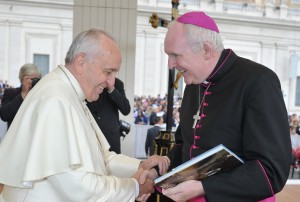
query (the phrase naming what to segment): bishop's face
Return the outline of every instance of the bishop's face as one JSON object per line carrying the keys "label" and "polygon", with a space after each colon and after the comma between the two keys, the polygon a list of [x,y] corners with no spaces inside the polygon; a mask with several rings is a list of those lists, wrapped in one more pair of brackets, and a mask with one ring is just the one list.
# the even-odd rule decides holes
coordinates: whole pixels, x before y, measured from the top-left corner
{"label": "bishop's face", "polygon": [[86,97],[89,102],[96,101],[99,97],[105,87],[107,87],[109,81],[113,79],[114,80],[117,72],[119,71],[121,63],[121,55],[119,50],[116,44],[112,40],[107,38],[108,39],[103,40],[101,46],[103,51],[98,55],[91,61],[86,63],[87,67],[86,70],[84,86],[82,86],[85,93]]}
{"label": "bishop's face", "polygon": [[184,24],[178,22],[174,22],[168,29],[165,39],[165,51],[168,56],[168,65],[171,70],[175,68],[183,73],[184,80],[186,84],[197,84],[201,83],[206,80],[210,73],[205,68],[204,62],[203,51],[201,50],[198,52],[193,52],[186,38],[184,30]]}

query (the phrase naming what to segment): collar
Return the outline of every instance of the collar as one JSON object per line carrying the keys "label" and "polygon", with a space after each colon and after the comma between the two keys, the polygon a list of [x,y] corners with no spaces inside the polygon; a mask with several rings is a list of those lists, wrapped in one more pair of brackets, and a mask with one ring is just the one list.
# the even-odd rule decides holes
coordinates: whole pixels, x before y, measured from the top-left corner
{"label": "collar", "polygon": [[220,80],[223,76],[225,74],[229,71],[231,66],[235,60],[236,60],[237,56],[231,49],[224,49],[222,52],[218,62],[214,69],[207,79],[200,85],[206,86],[210,83],[214,84],[213,85]]}
{"label": "collar", "polygon": [[65,75],[67,79],[70,83],[72,87],[78,96],[78,98],[81,100],[79,101],[85,102],[86,98],[86,97],[80,85],[76,79],[73,75],[65,66],[61,65],[58,66]]}

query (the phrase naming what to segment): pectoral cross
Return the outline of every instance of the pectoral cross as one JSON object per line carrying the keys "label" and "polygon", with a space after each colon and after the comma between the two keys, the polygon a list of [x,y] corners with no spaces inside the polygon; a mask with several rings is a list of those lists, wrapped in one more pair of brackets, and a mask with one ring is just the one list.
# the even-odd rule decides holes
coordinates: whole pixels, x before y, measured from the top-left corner
{"label": "pectoral cross", "polygon": [[197,112],[193,117],[194,121],[193,127],[191,128],[195,129],[196,125],[199,119],[200,121],[201,117],[200,114],[199,116],[200,110],[199,108]]}

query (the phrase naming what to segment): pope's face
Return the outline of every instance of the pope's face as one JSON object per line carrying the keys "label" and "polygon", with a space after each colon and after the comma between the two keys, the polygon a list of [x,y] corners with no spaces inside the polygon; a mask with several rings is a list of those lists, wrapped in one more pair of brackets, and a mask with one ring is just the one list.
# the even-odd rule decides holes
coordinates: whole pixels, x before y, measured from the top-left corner
{"label": "pope's face", "polygon": [[119,50],[115,43],[112,40],[108,39],[102,42],[101,47],[106,51],[101,51],[101,54],[97,56],[91,61],[85,64],[88,65],[87,72],[85,80],[85,84],[83,88],[87,99],[89,102],[97,100],[105,87],[107,87],[109,80],[114,80],[117,72],[119,71],[121,63],[121,55]]}
{"label": "pope's face", "polygon": [[210,73],[207,73],[203,64],[204,59],[203,56],[203,51],[201,50],[198,52],[193,52],[186,38],[184,30],[184,24],[176,22],[173,23],[168,29],[165,39],[165,43],[164,45],[166,54],[168,55],[168,65],[170,69],[175,68],[183,73],[184,80],[186,84],[198,84],[204,82],[207,77]]}

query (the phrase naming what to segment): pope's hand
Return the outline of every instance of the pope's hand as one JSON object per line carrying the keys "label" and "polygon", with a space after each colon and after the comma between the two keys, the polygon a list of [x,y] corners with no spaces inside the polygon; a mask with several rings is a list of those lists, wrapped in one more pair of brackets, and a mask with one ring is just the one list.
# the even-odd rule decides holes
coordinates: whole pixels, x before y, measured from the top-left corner
{"label": "pope's hand", "polygon": [[149,170],[145,170],[141,168],[132,176],[138,181],[139,185],[139,196],[138,194],[139,201],[144,201],[145,197],[146,199],[151,195],[148,195],[154,192],[154,182],[152,178],[153,178],[153,172]]}
{"label": "pope's hand", "polygon": [[168,169],[170,165],[170,160],[167,156],[163,156],[153,155],[147,159],[143,161],[140,165],[140,167],[146,170],[149,170],[154,167],[157,166],[159,167],[159,174],[162,175],[167,172]]}

